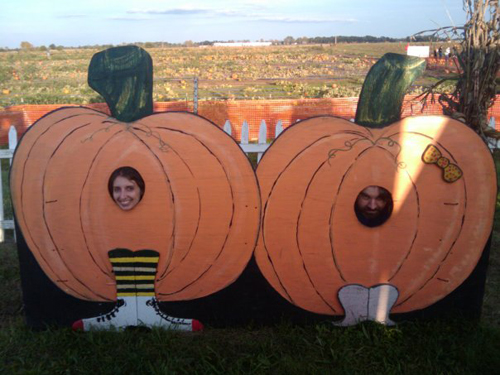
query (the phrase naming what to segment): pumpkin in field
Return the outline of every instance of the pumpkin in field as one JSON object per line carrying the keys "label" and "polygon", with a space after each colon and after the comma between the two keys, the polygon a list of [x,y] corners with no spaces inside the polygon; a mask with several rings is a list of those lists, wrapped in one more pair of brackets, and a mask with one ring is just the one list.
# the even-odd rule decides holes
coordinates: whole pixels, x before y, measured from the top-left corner
{"label": "pumpkin in field", "polygon": [[[447,296],[467,278],[476,265],[491,232],[496,195],[496,173],[490,152],[477,135],[462,123],[443,116],[405,118],[383,129],[369,129],[339,118],[321,117],[306,120],[287,129],[266,152],[257,169],[263,209],[260,235],[256,252],[258,265],[269,282],[288,301],[307,310],[322,314],[339,315],[352,313],[353,298],[365,294],[365,301],[359,309],[366,311],[387,303],[395,314],[424,308]],[[368,186],[382,187],[392,194],[393,212],[384,224],[373,227],[363,225],[356,216],[355,203],[358,196]]]}

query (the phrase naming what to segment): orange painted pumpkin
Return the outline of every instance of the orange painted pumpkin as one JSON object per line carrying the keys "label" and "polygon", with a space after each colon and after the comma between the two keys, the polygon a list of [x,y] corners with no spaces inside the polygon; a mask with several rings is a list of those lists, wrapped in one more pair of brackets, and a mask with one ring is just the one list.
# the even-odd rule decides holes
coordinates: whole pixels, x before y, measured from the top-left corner
{"label": "orange painted pumpkin", "polygon": [[[28,245],[45,273],[64,291],[80,299],[96,301],[112,301],[116,299],[116,284],[108,254],[111,249],[124,248],[132,250],[149,249],[160,252],[155,288],[157,298],[162,301],[191,299],[205,296],[224,288],[238,277],[251,257],[256,242],[260,217],[260,200],[255,175],[249,162],[236,143],[215,125],[200,117],[186,113],[164,113],[154,114],[131,123],[123,123],[95,110],[74,107],[57,110],[40,119],[24,136],[15,154],[11,174],[12,197],[17,220]],[[144,198],[132,211],[122,211],[109,196],[107,184],[111,173],[121,166],[131,166],[140,172],[146,186]]]}
{"label": "orange painted pumpkin", "polygon": [[[338,118],[320,117],[304,121],[287,129],[266,152],[257,169],[262,201],[262,222],[256,253],[257,262],[265,277],[282,296],[294,304],[316,313],[342,315],[343,309],[337,293],[346,285],[359,285],[369,288],[382,284],[394,285],[399,294],[391,312],[402,313],[424,308],[445,297],[462,283],[475,267],[491,232],[496,195],[496,176],[491,154],[477,135],[462,123],[443,116],[405,118],[383,129],[368,129]],[[382,186],[391,193],[394,205],[392,214],[384,225],[369,228],[359,222],[354,211],[355,199],[366,186]]]}

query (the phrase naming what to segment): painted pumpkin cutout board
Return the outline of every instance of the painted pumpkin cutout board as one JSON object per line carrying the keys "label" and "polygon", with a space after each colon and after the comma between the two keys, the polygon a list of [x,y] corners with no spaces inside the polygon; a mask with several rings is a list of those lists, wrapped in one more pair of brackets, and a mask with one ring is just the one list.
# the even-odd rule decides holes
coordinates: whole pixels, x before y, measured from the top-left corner
{"label": "painted pumpkin cutout board", "polygon": [[[338,293],[351,284],[353,293],[363,293],[361,286],[376,294],[379,302],[381,293],[385,293],[385,303],[395,296],[394,306],[381,306],[377,310],[385,319],[389,311],[383,313],[381,309],[392,307],[392,313],[407,312],[424,308],[445,297],[465,280],[477,264],[491,231],[496,195],[495,171],[489,151],[479,138],[466,126],[448,117],[412,117],[382,129],[368,129],[338,118],[324,117],[307,120],[286,131],[266,154],[258,168],[263,207],[262,229],[256,255],[259,266],[270,283],[289,301],[308,310],[321,314],[342,315],[345,309]],[[360,222],[354,212],[357,195],[367,186],[380,186],[391,192],[394,206],[391,216],[381,226],[371,227]],[[452,171],[445,168],[452,165],[460,167]],[[377,291],[377,286],[387,286],[381,291]]]}
{"label": "painted pumpkin cutout board", "polygon": [[[171,317],[161,310],[159,302],[189,300],[206,296],[223,289],[237,278],[250,260],[257,237],[260,214],[259,194],[254,172],[246,156],[235,142],[219,128],[205,119],[189,113],[151,113],[151,59],[143,50],[135,47],[109,49],[93,57],[88,81],[110,102],[113,117],[87,108],[77,107],[59,109],[43,117],[27,131],[16,150],[11,172],[11,190],[17,223],[23,237],[19,246],[26,246],[45,274],[64,294],[45,287],[46,295],[39,291],[25,270],[23,280],[28,319],[34,327],[50,323],[73,324],[74,328],[97,329],[142,325],[184,330],[199,330],[203,326],[195,320]],[[132,82],[136,86],[143,82],[145,90],[126,92]],[[52,295],[54,301],[65,301],[66,307],[50,307]],[[33,262],[24,251],[20,262]],[[117,89],[111,79],[117,79],[123,86]],[[122,170],[132,170],[135,178]],[[32,290],[31,296],[26,297],[26,289]]]}
{"label": "painted pumpkin cutout board", "polygon": [[[468,279],[482,257],[491,232],[496,198],[496,172],[490,152],[480,138],[464,124],[443,116],[426,116],[407,118],[388,125],[387,116],[366,115],[358,109],[358,120],[364,116],[366,128],[336,117],[319,117],[303,121],[287,129],[266,152],[257,169],[262,201],[262,223],[255,256],[264,276],[283,297],[295,305],[315,313],[343,317],[338,325],[352,325],[364,320],[393,324],[388,314],[408,313],[419,311],[445,299]],[[376,204],[380,204],[380,216],[388,206],[383,220],[379,220]],[[374,204],[363,207],[363,199]],[[483,295],[480,286],[475,294]]]}
{"label": "painted pumpkin cutout board", "polygon": [[[418,309],[428,310],[450,300],[481,299],[486,251],[482,251],[491,227],[495,184],[491,158],[477,137],[462,124],[440,116],[399,121],[400,100],[422,63],[406,58],[411,68],[369,75],[362,94],[356,122],[367,128],[331,116],[306,120],[286,130],[267,151],[258,168],[260,191],[251,165],[234,141],[209,121],[188,113],[152,113],[152,63],[147,53],[135,47],[119,47],[95,55],[89,69],[89,84],[107,100],[113,117],[89,109],[75,107],[58,110],[39,120],[24,136],[14,158],[11,179],[26,316],[29,326],[68,325],[89,330],[143,325],[185,330],[202,329],[196,317],[215,326],[279,321],[283,315],[297,322],[322,320],[327,315],[344,316],[341,325],[368,319],[389,323],[388,312],[413,313]],[[391,201],[386,220],[371,227],[358,221],[357,200],[369,199],[373,188],[387,191]],[[265,280],[251,257],[261,226],[256,258]],[[405,84],[395,85],[393,77],[405,78]],[[362,100],[366,87],[370,87],[368,100]]]}

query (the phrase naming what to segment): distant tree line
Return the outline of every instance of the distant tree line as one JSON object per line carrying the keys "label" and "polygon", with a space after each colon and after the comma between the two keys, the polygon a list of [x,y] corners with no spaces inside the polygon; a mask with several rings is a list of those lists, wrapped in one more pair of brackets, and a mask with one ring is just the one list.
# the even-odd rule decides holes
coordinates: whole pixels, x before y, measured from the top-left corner
{"label": "distant tree line", "polygon": [[438,41],[437,39],[429,36],[425,36],[397,38],[385,37],[386,36],[376,37],[368,35],[366,36],[341,36],[319,37],[314,37],[310,38],[306,37],[302,37],[295,39],[290,36],[287,37],[282,41],[277,44],[323,44],[346,43],[371,43],[394,42],[433,42]]}
{"label": "distant tree line", "polygon": [[[366,36],[340,36],[318,37],[300,37],[296,38],[288,36],[282,40],[268,40],[260,39],[261,42],[267,41],[277,45],[288,45],[299,44],[303,45],[310,44],[324,44],[347,43],[370,43],[393,42],[427,42],[446,41],[445,38],[437,38],[434,36],[422,36],[399,38],[394,38],[382,36],[378,37],[368,35]],[[75,47],[67,47],[60,45],[51,44],[48,46],[40,46],[36,47],[31,43],[27,41],[22,41],[19,48],[0,48],[0,52],[13,50],[30,51],[36,51],[34,50],[44,51],[70,49],[104,49],[113,47],[118,45],[109,44],[97,45],[87,45]],[[124,43],[125,44],[133,44],[145,48],[154,48],[177,47],[182,46],[186,47],[211,46],[215,43],[222,42],[250,42],[250,40],[220,40],[196,42],[189,40],[182,43],[156,42],[146,42]]]}

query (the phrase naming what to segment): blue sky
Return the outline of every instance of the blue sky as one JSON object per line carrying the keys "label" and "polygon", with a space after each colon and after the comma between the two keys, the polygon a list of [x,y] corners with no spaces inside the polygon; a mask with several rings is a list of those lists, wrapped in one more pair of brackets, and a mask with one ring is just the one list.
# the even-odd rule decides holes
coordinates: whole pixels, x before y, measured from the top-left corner
{"label": "blue sky", "polygon": [[454,24],[459,25],[464,24],[465,16],[461,0],[260,0],[208,0],[204,1],[136,0],[2,0],[0,4],[0,47],[18,48],[22,40],[37,46],[54,44],[68,46],[156,41],[179,43],[189,40],[196,42],[207,40],[260,40],[283,39],[287,36],[300,37],[328,36],[341,35],[405,37],[420,31]]}

